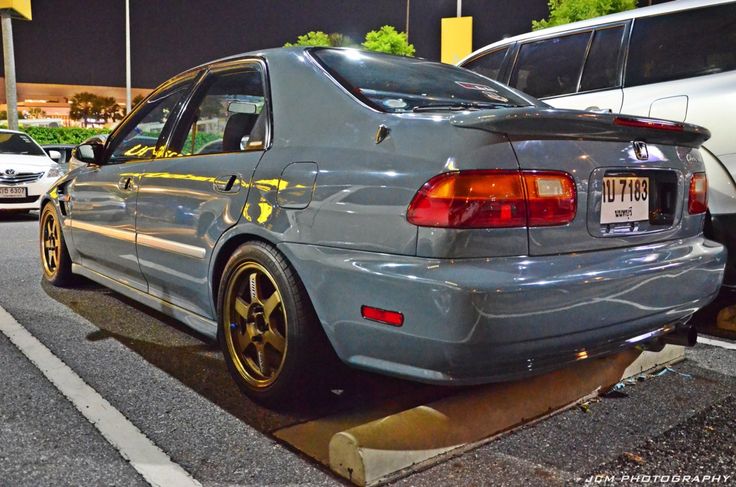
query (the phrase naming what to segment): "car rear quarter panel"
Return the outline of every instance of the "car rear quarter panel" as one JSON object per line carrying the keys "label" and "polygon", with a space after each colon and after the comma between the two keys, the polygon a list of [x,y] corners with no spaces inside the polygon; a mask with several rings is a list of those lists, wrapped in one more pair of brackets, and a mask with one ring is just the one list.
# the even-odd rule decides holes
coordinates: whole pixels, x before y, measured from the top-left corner
{"label": "car rear quarter panel", "polygon": [[[478,230],[451,232],[441,229],[419,231],[406,220],[406,211],[414,195],[427,180],[442,172],[464,169],[518,169],[518,164],[506,137],[478,130],[459,129],[450,125],[447,114],[389,114],[376,111],[362,104],[335,82],[301,51],[294,51],[269,60],[273,113],[273,143],[259,164],[241,222],[241,232],[254,225],[273,242],[291,242],[405,255],[421,254],[442,257],[477,256],[477,252],[498,255],[520,255],[526,252],[526,230],[520,229],[494,231]],[[318,169],[310,204],[304,209],[284,208],[278,205],[278,192],[294,185],[284,174],[284,168],[295,162],[315,163]],[[388,136],[378,144],[375,135],[382,124],[389,129]],[[288,56],[300,57],[302,62],[292,63]]]}

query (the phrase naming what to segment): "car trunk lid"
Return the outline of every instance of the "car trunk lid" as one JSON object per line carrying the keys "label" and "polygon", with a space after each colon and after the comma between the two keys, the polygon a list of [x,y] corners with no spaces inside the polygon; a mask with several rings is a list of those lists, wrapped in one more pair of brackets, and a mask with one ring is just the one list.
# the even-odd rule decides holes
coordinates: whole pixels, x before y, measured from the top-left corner
{"label": "car trunk lid", "polygon": [[671,122],[574,111],[530,108],[518,110],[506,110],[465,113],[452,117],[451,123],[456,126],[505,134],[509,138],[522,171],[565,171],[574,178],[577,192],[577,212],[573,221],[565,225],[549,226],[532,226],[528,228],[529,255],[547,255],[640,245],[697,235],[702,229],[703,214],[690,215],[687,206],[689,187],[693,174],[705,170],[697,147],[710,136],[707,130],[696,126]]}

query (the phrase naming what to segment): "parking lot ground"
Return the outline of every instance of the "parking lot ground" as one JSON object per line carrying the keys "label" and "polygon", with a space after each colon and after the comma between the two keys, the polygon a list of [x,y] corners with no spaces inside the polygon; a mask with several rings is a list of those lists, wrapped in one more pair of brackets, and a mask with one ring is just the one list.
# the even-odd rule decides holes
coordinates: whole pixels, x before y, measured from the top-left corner
{"label": "parking lot ground", "polygon": [[[285,413],[266,410],[246,400],[231,382],[217,348],[183,326],[86,280],[70,290],[41,285],[36,252],[37,222],[31,217],[0,217],[0,305],[152,441],[203,485],[340,485],[344,481],[272,435],[277,430],[325,416],[360,410],[367,405],[396,411],[454,394],[455,390],[423,386],[361,373],[346,374],[345,391],[323,402]],[[460,455],[447,454],[444,462],[413,473],[394,483],[409,485],[538,485],[583,484],[591,475],[611,472],[619,476],[639,472],[648,474],[733,475],[736,438],[736,351],[700,345],[686,351],[687,360],[660,375],[627,384],[619,393],[571,409],[530,426],[523,427]],[[133,485],[142,479],[63,398],[7,341],[0,340],[3,393],[0,402],[0,479],[11,479],[9,486],[83,484]],[[32,429],[39,441],[29,441]]]}

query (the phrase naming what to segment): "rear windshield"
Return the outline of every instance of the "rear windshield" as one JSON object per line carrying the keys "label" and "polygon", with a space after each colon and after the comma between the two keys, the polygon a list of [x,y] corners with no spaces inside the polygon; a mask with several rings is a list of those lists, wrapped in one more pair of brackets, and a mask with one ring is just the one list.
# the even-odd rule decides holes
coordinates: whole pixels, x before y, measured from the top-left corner
{"label": "rear windshield", "polygon": [[327,71],[350,92],[366,104],[380,111],[395,113],[418,111],[429,111],[530,106],[530,102],[516,94],[500,83],[468,70],[450,65],[419,59],[395,56],[352,49],[317,49],[310,51]]}
{"label": "rear windshield", "polygon": [[6,133],[0,133],[0,153],[5,154],[41,155],[46,155],[44,151],[26,134]]}

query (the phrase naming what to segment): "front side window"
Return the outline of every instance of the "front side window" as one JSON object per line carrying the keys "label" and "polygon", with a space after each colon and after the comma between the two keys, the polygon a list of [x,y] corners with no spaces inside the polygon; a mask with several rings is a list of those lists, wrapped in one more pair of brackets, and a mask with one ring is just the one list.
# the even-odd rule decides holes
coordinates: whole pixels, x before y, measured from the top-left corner
{"label": "front side window", "polygon": [[500,83],[468,70],[450,65],[413,58],[402,57],[351,49],[331,49],[315,48],[310,51],[320,64],[348,91],[369,106],[384,112],[397,113],[462,109],[527,106],[531,104]]}
{"label": "front side window", "polygon": [[577,34],[567,35],[528,43],[521,46],[516,63],[511,76],[510,85],[533,96],[540,98],[568,94],[576,92],[585,54],[591,33],[584,32]]}
{"label": "front side window", "polygon": [[260,64],[254,62],[239,68],[212,74],[205,81],[190,105],[174,135],[168,152],[182,156],[260,150],[264,148],[266,134],[267,112],[263,71]]}
{"label": "front side window", "polygon": [[489,78],[496,80],[498,79],[502,65],[508,51],[508,46],[482,55],[464,64],[463,67],[469,69]]}
{"label": "front side window", "polygon": [[108,163],[115,164],[127,162],[133,160],[147,160],[153,158],[161,135],[170,118],[178,109],[188,92],[191,85],[191,79],[154,95],[133,115],[133,119],[122,128],[120,133],[115,134],[110,146]]}
{"label": "front side window", "polygon": [[636,19],[631,37],[626,76],[626,86],[634,86],[712,74],[736,69],[736,2],[710,7],[683,11],[659,16]]}

